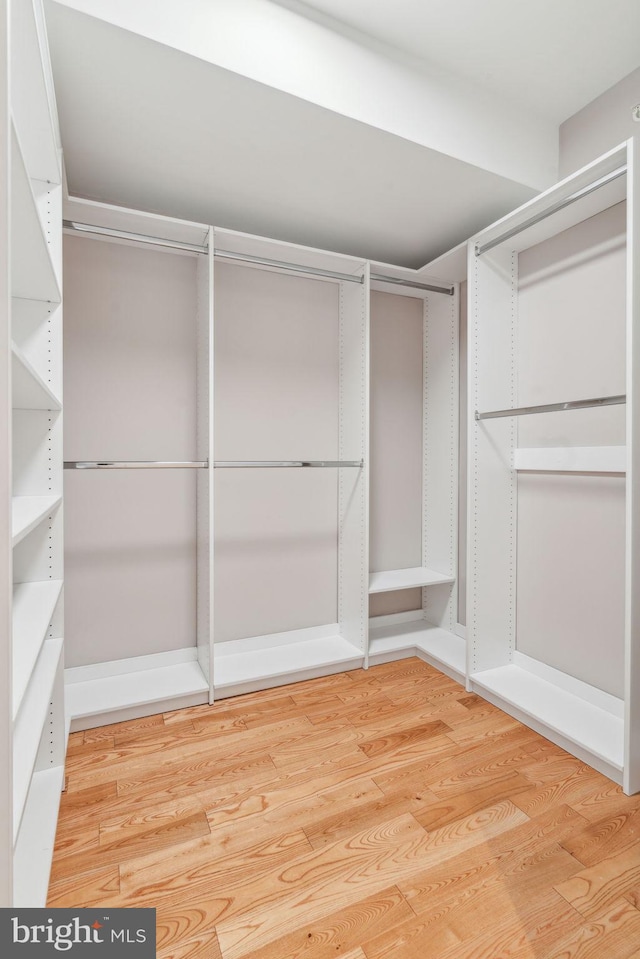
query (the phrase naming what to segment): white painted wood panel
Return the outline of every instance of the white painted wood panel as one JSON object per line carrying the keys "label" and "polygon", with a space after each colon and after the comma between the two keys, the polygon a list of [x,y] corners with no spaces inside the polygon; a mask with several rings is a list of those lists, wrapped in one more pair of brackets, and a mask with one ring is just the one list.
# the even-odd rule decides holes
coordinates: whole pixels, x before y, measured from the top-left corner
{"label": "white painted wood panel", "polygon": [[38,657],[62,589],[62,580],[49,580],[31,583],[15,584],[13,592],[13,705],[12,709],[14,718],[19,708]]}

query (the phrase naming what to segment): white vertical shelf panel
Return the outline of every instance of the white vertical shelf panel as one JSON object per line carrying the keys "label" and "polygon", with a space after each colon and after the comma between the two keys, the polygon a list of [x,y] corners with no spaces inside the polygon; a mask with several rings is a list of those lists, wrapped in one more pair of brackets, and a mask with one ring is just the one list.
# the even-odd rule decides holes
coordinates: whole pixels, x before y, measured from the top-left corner
{"label": "white vertical shelf panel", "polygon": [[14,720],[18,711],[43,644],[61,592],[62,580],[52,580],[15,584],[13,592],[13,714]]}
{"label": "white vertical shelf panel", "polygon": [[369,396],[369,309],[370,289],[369,264],[363,268],[364,281],[363,285],[344,282],[340,284],[340,358],[339,460],[363,460],[363,469],[339,468],[339,533],[338,542],[339,564],[338,603],[340,634],[364,653],[366,666],[369,574],[368,510]]}
{"label": "white vertical shelf panel", "polygon": [[[456,285],[454,295],[431,294],[425,298],[423,327],[424,355],[423,438],[423,512],[422,563],[424,567],[442,571],[454,571],[457,566],[457,512],[458,436],[459,425],[458,406],[459,294]],[[457,587],[454,581],[453,587],[424,591],[423,602],[429,621],[452,632],[457,622]]]}
{"label": "white vertical shelf panel", "polygon": [[12,264],[12,295],[16,297],[48,301],[57,303],[61,301],[61,293],[50,250],[45,237],[38,207],[16,134],[12,128],[12,213],[11,222]]}
{"label": "white vertical shelf panel", "polygon": [[12,542],[14,547],[19,543],[54,511],[58,508],[61,502],[61,496],[57,495],[50,496],[21,496],[13,497],[12,504]]}
{"label": "white vertical shelf panel", "polygon": [[[197,268],[197,388],[196,439],[198,460],[212,462],[214,458],[213,450],[214,400],[214,255],[214,233],[210,227],[208,236],[209,256],[199,256]],[[212,704],[214,697],[214,658],[213,651],[214,537],[214,469],[197,470],[196,505],[197,521],[197,654],[200,667],[209,684],[209,699]]]}
{"label": "white vertical shelf panel", "polygon": [[12,348],[12,377],[13,409],[44,410],[61,410],[61,402],[43,380],[24,354],[14,342]]}
{"label": "white vertical shelf panel", "polygon": [[14,789],[14,841],[17,836],[30,787],[46,718],[49,710],[54,683],[61,657],[63,639],[50,639],[44,643],[31,678],[14,726],[14,760],[13,767]]}
{"label": "white vertical shelf panel", "polygon": [[474,283],[469,313],[468,497],[469,511],[469,531],[467,547],[468,589],[468,673],[474,673],[509,663],[515,647],[515,557],[517,474],[511,469],[516,445],[516,426],[512,417],[485,421],[475,421],[475,411],[510,408],[516,405],[515,347],[517,324],[517,255],[499,247],[481,257],[476,257],[474,243],[469,243],[469,274]]}
{"label": "white vertical shelf panel", "polygon": [[625,705],[624,790],[629,793],[640,792],[640,292],[638,285],[640,274],[640,164],[638,154],[639,140],[628,140],[627,159],[627,182],[628,186],[627,209],[627,369],[626,440],[627,444],[626,517],[627,540],[626,546],[625,670]]}

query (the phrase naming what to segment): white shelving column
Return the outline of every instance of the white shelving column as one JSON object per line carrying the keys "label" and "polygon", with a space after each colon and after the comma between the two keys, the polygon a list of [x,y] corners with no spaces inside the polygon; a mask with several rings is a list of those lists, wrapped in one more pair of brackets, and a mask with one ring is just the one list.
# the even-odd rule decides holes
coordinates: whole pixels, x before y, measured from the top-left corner
{"label": "white shelving column", "polygon": [[[633,144],[629,140],[480,233],[469,245],[469,295],[468,648],[468,687],[621,784],[628,793],[640,790],[638,650],[638,518],[634,461],[637,457],[637,408],[638,348],[633,336],[639,322],[637,293],[638,249],[633,237],[638,223],[637,176],[633,164]],[[612,445],[584,447],[601,420],[589,420],[590,431],[576,445],[519,446],[529,417],[510,414],[536,412],[564,417],[562,434],[570,437],[574,402],[593,398],[600,406],[598,387],[579,396],[560,395],[535,406],[523,386],[522,345],[537,319],[536,333],[539,337],[543,316],[526,314],[527,282],[521,283],[522,253],[542,248],[551,256],[546,241],[554,243],[555,257],[563,255],[565,268],[572,241],[567,235],[575,226],[584,229],[624,200],[628,188],[627,224],[627,449]],[[608,635],[589,650],[587,639],[573,624],[580,611],[572,607],[571,625],[562,638],[563,660],[554,662],[547,639],[531,649],[525,602],[521,599],[531,571],[531,520],[526,526],[527,488],[519,481],[523,473],[560,477],[565,497],[578,472],[593,477],[607,473],[622,484],[627,471],[625,663],[621,697],[606,688],[603,680],[582,668],[597,654],[604,660],[611,655]],[[559,591],[576,578],[577,556],[559,559],[556,592],[565,605],[580,589],[586,593],[600,581],[582,581],[566,596]],[[534,530],[539,539],[534,570],[538,574],[543,566],[544,531]],[[602,340],[611,335],[608,318],[599,317]],[[600,374],[600,355],[595,356],[585,375]],[[623,389],[610,390],[608,400],[616,401]],[[571,320],[570,308],[560,298],[566,317]],[[557,291],[550,304],[559,310]],[[596,533],[589,545],[598,550]],[[556,624],[550,610],[550,629]],[[538,622],[535,629],[547,632]]]}
{"label": "white shelving column", "polygon": [[[462,683],[465,676],[465,642],[457,633],[457,535],[459,287],[424,274],[376,264],[373,269],[395,278],[395,285],[379,279],[373,283],[373,289],[399,297],[409,297],[422,300],[422,399],[421,516],[416,511],[415,528],[421,528],[421,565],[395,569],[376,570],[370,574],[369,595],[420,588],[419,609],[373,616],[370,622],[369,650],[372,664],[417,655]],[[420,282],[437,289],[419,289]],[[404,463],[398,462],[395,470],[402,472]]]}
{"label": "white shelving column", "polygon": [[4,618],[2,679],[10,684],[2,698],[5,704],[2,760],[10,771],[3,803],[0,893],[2,906],[45,906],[61,789],[63,785],[66,732],[62,670],[63,623],[62,602],[63,550],[62,501],[62,456],[61,157],[41,0],[23,0],[2,6],[2,30],[10,29],[10,50],[4,41],[5,82],[10,77],[10,102],[3,98],[3,220],[10,228],[3,236],[2,306],[3,398],[12,398],[3,410],[3,461],[9,465],[2,484],[10,510],[3,511],[2,614]]}

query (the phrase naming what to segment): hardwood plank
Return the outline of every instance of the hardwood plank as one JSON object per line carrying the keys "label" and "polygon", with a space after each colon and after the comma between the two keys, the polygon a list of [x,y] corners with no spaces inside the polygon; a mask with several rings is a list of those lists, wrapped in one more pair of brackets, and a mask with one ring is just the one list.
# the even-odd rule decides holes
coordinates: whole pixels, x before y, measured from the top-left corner
{"label": "hardwood plank", "polygon": [[[313,855],[303,856],[279,877],[272,877],[273,887],[244,888],[251,893],[250,907],[234,917],[223,916],[216,926],[225,959],[238,959],[302,924],[312,921],[325,913],[327,901],[337,898],[347,905],[405,877],[415,871],[420,861],[436,862],[453,856],[481,841],[485,841],[526,819],[511,803],[503,803],[428,835],[411,815],[406,815],[343,842],[327,846]],[[295,890],[290,891],[293,876],[305,877]],[[278,901],[278,910],[266,908],[275,897]]]}
{"label": "hardwood plank", "polygon": [[422,743],[431,738],[441,735],[449,736],[450,727],[440,721],[436,721],[389,732],[385,735],[359,742],[358,746],[369,759],[376,759],[385,754],[394,752],[398,749],[417,743]]}
{"label": "hardwood plank", "polygon": [[366,897],[351,905],[333,912],[272,941],[251,953],[251,959],[332,959],[335,955],[344,959],[357,949],[364,940],[379,934],[415,916],[396,886],[392,886],[372,896]]}
{"label": "hardwood plank", "polygon": [[640,839],[640,810],[634,809],[593,823],[573,837],[568,837],[563,843],[564,848],[585,866],[595,865],[605,859],[637,846]]}
{"label": "hardwood plank", "polygon": [[628,797],[623,792],[620,786],[602,777],[595,786],[592,792],[572,802],[572,806],[585,818],[593,822],[599,821],[607,815],[613,816],[640,808],[640,795]]}
{"label": "hardwood plank", "polygon": [[206,815],[203,811],[198,813],[183,816],[171,822],[152,826],[145,831],[139,832],[133,840],[126,834],[120,838],[113,834],[102,843],[99,848],[80,851],[62,858],[55,858],[52,869],[52,880],[57,881],[74,876],[78,877],[109,865],[117,864],[155,850],[165,850],[170,847],[174,852],[176,846],[198,837],[210,835],[210,830]]}
{"label": "hardwood plank", "polygon": [[190,760],[197,764],[201,760],[218,763],[261,755],[267,750],[303,740],[310,731],[318,732],[306,718],[295,718],[274,723],[256,730],[248,730],[231,734],[213,742],[206,735],[199,735],[195,741],[186,743],[177,742],[172,747],[112,763],[107,767],[99,767],[69,773],[68,787],[69,791],[110,781],[136,780],[150,783],[149,774],[152,773],[154,778],[170,774],[172,767]]}
{"label": "hardwood plank", "polygon": [[542,786],[520,796],[513,801],[527,814],[534,815],[557,804],[575,802],[588,795],[594,790],[600,779],[600,774],[586,765],[581,765],[567,777],[550,782],[546,782]]}
{"label": "hardwood plank", "polygon": [[48,894],[47,905],[52,908],[83,908],[109,904],[120,892],[120,874],[117,866],[104,867],[84,876],[80,882],[75,874],[67,879],[61,880],[52,879]]}
{"label": "hardwood plank", "polygon": [[102,741],[106,738],[112,738],[119,734],[134,733],[140,733],[153,727],[163,728],[164,724],[163,718],[161,714],[152,715],[102,726],[91,729],[85,730],[84,739],[85,743]]}
{"label": "hardwood plank", "polygon": [[167,802],[155,803],[137,812],[130,812],[124,815],[103,819],[99,826],[99,843],[101,847],[112,847],[114,843],[121,844],[138,838],[156,829],[178,824],[190,816],[200,817],[207,815],[204,806],[195,797],[185,796],[178,799],[172,798]]}
{"label": "hardwood plank", "polygon": [[502,799],[512,799],[520,793],[526,793],[531,790],[531,785],[518,771],[508,770],[487,782],[483,780],[472,788],[452,795],[450,799],[441,799],[436,792],[432,790],[433,800],[422,805],[414,813],[418,821],[428,830],[438,828],[486,807]]}
{"label": "hardwood plank", "polygon": [[215,931],[204,932],[199,936],[179,943],[157,953],[157,959],[223,959]]}
{"label": "hardwood plank", "polygon": [[[303,830],[284,832],[264,839],[254,831],[218,834],[214,834],[176,849],[170,859],[157,853],[138,858],[122,865],[120,869],[121,894],[120,903],[127,906],[183,901],[189,904],[194,900],[204,902],[210,895],[213,899],[217,886],[226,892],[245,885],[249,876],[256,883],[265,874],[269,875],[312,850]],[[230,905],[225,898],[224,910]],[[220,913],[216,912],[211,925]]]}
{"label": "hardwood plank", "polygon": [[629,959],[638,953],[638,945],[640,941],[640,913],[624,900],[610,904],[609,908],[598,915],[587,925],[582,925],[569,934],[560,938],[549,954],[549,959],[616,959]]}
{"label": "hardwood plank", "polygon": [[583,870],[574,877],[559,884],[555,887],[562,896],[587,918],[594,918],[612,908],[616,902],[635,889],[640,883],[640,857],[638,853],[638,846],[603,860],[597,864]]}

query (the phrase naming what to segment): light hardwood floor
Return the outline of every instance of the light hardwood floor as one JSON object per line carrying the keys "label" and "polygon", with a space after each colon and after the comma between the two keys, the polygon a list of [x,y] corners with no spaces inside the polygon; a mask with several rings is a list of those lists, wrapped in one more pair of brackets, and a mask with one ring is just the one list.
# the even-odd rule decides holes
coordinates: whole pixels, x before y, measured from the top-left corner
{"label": "light hardwood floor", "polygon": [[63,795],[49,899],[49,906],[144,906],[157,908],[158,957],[182,959],[492,959],[640,959],[640,797],[628,798],[607,779],[415,658],[193,708],[73,734],[68,753],[67,792]]}

